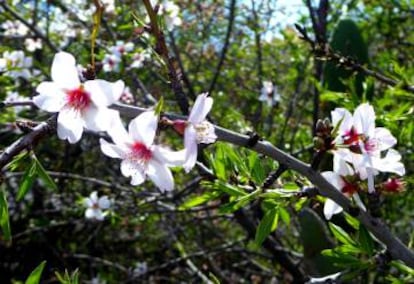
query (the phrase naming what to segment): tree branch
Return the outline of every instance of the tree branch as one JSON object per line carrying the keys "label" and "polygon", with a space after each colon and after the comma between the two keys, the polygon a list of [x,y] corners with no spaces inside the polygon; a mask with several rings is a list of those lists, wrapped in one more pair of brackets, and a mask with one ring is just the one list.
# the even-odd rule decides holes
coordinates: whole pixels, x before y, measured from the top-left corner
{"label": "tree branch", "polygon": [[[247,147],[255,152],[263,154],[273,159],[308,178],[313,184],[319,188],[319,192],[324,196],[329,198],[342,207],[347,212],[351,214],[355,217],[380,241],[386,246],[393,258],[401,260],[414,269],[414,253],[397,238],[391,232],[385,224],[380,219],[372,217],[369,213],[362,210],[355,212],[355,208],[347,198],[323,177],[320,173],[313,169],[307,164],[280,150],[267,141],[259,141],[253,146],[249,145],[250,137],[215,125],[215,130],[218,140],[226,142],[243,147]],[[40,124],[34,128],[34,131],[19,139],[7,148],[4,152],[0,154],[0,168],[2,168],[11,161],[13,157],[49,133],[56,128],[56,119],[54,115],[46,122]],[[147,109],[140,108],[121,104],[115,104],[110,107],[119,111],[124,115],[130,117],[135,117]],[[185,119],[185,117],[172,114],[165,114],[165,116],[171,119]]]}

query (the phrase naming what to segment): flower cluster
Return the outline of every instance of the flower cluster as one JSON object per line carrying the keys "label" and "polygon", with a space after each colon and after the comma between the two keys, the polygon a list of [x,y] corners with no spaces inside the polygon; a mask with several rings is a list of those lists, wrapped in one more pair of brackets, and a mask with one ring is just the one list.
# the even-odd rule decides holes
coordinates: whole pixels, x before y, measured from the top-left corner
{"label": "flower cluster", "polygon": [[103,65],[103,72],[119,72],[123,61],[123,57],[130,55],[132,59],[132,63],[129,66],[129,68],[141,68],[146,60],[150,58],[150,52],[147,50],[143,50],[139,51],[134,49],[134,45],[131,41],[126,43],[122,41],[117,41],[116,45],[109,47],[109,53],[105,54],[102,61]]}
{"label": "flower cluster", "polygon": [[[352,197],[359,206],[365,208],[359,198],[358,193],[362,188],[361,181],[367,180],[367,189],[369,193],[375,192],[374,177],[381,172],[393,173],[401,176],[405,174],[405,168],[401,161],[401,156],[396,150],[392,148],[397,142],[396,138],[392,135],[388,129],[381,127],[376,127],[375,122],[376,116],[373,108],[369,103],[364,103],[357,107],[353,115],[347,110],[343,108],[337,108],[331,113],[335,134],[336,135],[332,142],[332,151],[334,155],[333,162],[333,171],[321,173],[323,176],[339,190],[347,196]],[[329,199],[325,204],[324,212],[327,219],[330,219],[332,215],[343,211],[340,207]],[[383,189],[396,192],[401,190],[401,182],[395,179],[392,179],[382,186]]]}
{"label": "flower cluster", "polygon": [[123,176],[131,178],[131,185],[141,185],[148,176],[161,191],[171,191],[174,187],[174,180],[170,168],[177,166],[183,166],[188,173],[194,166],[197,156],[197,144],[203,143],[205,144],[214,143],[217,137],[214,132],[214,126],[205,119],[212,106],[214,100],[204,93],[198,96],[187,121],[177,120],[171,123],[184,137],[184,150],[174,151],[154,143],[156,136],[159,120],[159,110],[149,110],[142,113],[129,122],[128,131],[125,128],[118,112],[107,107],[119,100],[124,91],[124,83],[120,80],[113,83],[98,79],[82,81],[79,77],[75,59],[70,53],[60,52],[54,56],[51,73],[52,81],[42,82],[36,89],[39,94],[33,98],[33,103],[41,109],[51,112],[58,112],[57,122],[57,134],[60,139],[66,139],[71,143],[79,142],[84,129],[95,131],[106,131],[113,143],[108,142],[104,139],[100,140],[101,149],[104,154],[112,158],[121,159],[120,169]]}
{"label": "flower cluster", "polygon": [[2,72],[6,75],[15,79],[20,78],[28,79],[31,75],[30,69],[32,66],[32,57],[26,57],[22,50],[16,50],[14,51],[5,51],[2,58],[0,58],[0,72]]}

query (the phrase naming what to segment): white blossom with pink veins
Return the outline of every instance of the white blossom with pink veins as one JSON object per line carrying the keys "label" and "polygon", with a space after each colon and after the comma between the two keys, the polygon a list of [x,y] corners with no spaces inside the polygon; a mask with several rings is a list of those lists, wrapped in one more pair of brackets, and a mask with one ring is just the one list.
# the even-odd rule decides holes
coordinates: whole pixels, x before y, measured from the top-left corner
{"label": "white blossom with pink veins", "polygon": [[153,144],[158,124],[158,115],[153,111],[146,111],[139,115],[129,123],[128,132],[125,130],[119,117],[113,119],[111,129],[107,132],[115,144],[110,143],[103,139],[100,139],[101,149],[104,154],[110,157],[121,159],[121,173],[127,177],[131,177],[131,185],[137,185],[142,184],[148,176],[161,191],[171,191],[174,187],[174,180],[171,171],[168,167],[177,166],[181,166],[184,162],[184,151],[171,151],[160,146]]}
{"label": "white blossom with pink veins", "polygon": [[208,97],[208,92],[198,95],[187,121],[179,120],[174,121],[174,126],[177,131],[184,134],[184,144],[186,152],[184,167],[185,171],[188,172],[194,167],[197,159],[197,144],[210,144],[215,142],[217,138],[213,125],[205,119],[212,107],[213,101],[212,97]]}
{"label": "white blossom with pink veins", "polygon": [[64,140],[66,139],[71,143],[75,143],[79,141],[82,135],[84,128],[94,131],[106,131],[110,126],[112,115],[108,107],[119,99],[124,89],[124,83],[120,80],[114,83],[99,79],[91,80],[81,83],[76,65],[75,59],[71,54],[64,52],[60,52],[55,55],[52,65],[51,76],[53,81],[43,82],[38,86],[36,90],[40,95],[33,97],[34,104],[45,111],[52,112],[59,112],[57,120],[57,133],[59,138]]}
{"label": "white blossom with pink veins", "polygon": [[[365,102],[356,108],[353,117],[347,110],[340,108],[335,109],[332,113],[332,119],[333,125],[340,123],[338,130],[338,136],[335,140],[336,148],[333,153],[338,157],[352,164],[354,168],[359,174],[361,179],[368,179],[368,188],[369,192],[374,192],[374,176],[380,172],[391,172],[400,175],[405,175],[405,170],[404,165],[400,162],[401,156],[395,149],[389,149],[397,143],[396,138],[392,135],[388,129],[381,127],[375,127],[375,113],[372,106]],[[384,158],[381,154],[381,152],[388,150]]]}
{"label": "white blossom with pink veins", "polygon": [[[356,203],[364,210],[366,210],[364,205],[361,200],[358,194],[358,186],[351,182],[352,178],[355,174],[352,168],[343,160],[334,161],[334,171],[330,171],[322,172],[321,175],[339,191],[349,198],[353,198]],[[326,219],[330,220],[333,215],[341,213],[343,210],[343,208],[332,200],[328,198],[325,202],[323,211]]]}

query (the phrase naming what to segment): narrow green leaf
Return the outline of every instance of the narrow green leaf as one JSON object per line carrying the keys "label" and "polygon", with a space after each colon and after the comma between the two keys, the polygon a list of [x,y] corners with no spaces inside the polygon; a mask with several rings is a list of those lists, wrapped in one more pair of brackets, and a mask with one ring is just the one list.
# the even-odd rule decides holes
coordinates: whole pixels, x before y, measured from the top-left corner
{"label": "narrow green leaf", "polygon": [[235,211],[239,209],[247,204],[257,196],[260,192],[260,190],[257,190],[247,195],[243,196],[220,207],[219,212],[222,214],[230,213]]}
{"label": "narrow green leaf", "polygon": [[279,215],[279,210],[278,208],[274,208],[266,212],[266,213],[260,222],[256,230],[255,240],[256,246],[260,246],[270,233],[274,231],[277,227]]}
{"label": "narrow green leaf", "polygon": [[0,192],[0,226],[3,232],[3,236],[6,241],[12,240],[11,239],[11,232],[9,220],[8,205],[6,197],[3,189],[1,189]]}
{"label": "narrow green leaf", "polygon": [[329,223],[329,226],[336,239],[340,242],[344,244],[346,244],[356,246],[356,244],[354,240],[350,237],[348,233],[347,233],[340,227],[332,223]]}
{"label": "narrow green leaf", "polygon": [[214,184],[215,189],[219,190],[228,194],[231,196],[236,196],[238,197],[247,195],[247,193],[241,189],[240,189],[237,187],[219,180],[216,180]]}
{"label": "narrow green leaf", "polygon": [[164,102],[164,100],[162,96],[156,105],[155,108],[155,113],[156,115],[160,115],[161,114]]}
{"label": "narrow green leaf", "polygon": [[46,263],[46,261],[44,261],[38,265],[31,273],[28,277],[25,282],[25,284],[37,284],[40,282],[40,278],[43,270]]}
{"label": "narrow green leaf", "polygon": [[33,159],[31,164],[30,165],[26,170],[22,177],[17,195],[17,201],[20,201],[27,193],[30,189],[31,188],[36,176],[37,170],[36,160]]}
{"label": "narrow green leaf", "polygon": [[403,272],[408,274],[414,276],[414,269],[407,266],[403,263],[400,261],[391,261],[390,264],[392,266]]}
{"label": "narrow green leaf", "polygon": [[358,241],[360,244],[363,250],[370,256],[372,256],[374,252],[374,243],[372,238],[370,234],[366,228],[361,224],[360,223],[358,234]]}
{"label": "narrow green leaf", "polygon": [[57,186],[53,180],[46,171],[37,158],[34,158],[36,165],[36,171],[40,179],[44,182],[45,186],[54,190],[57,191]]}
{"label": "narrow green leaf", "polygon": [[282,221],[288,226],[290,225],[290,215],[288,211],[283,207],[279,207],[279,214]]}
{"label": "narrow green leaf", "polygon": [[15,171],[19,166],[22,162],[22,161],[26,159],[28,155],[28,153],[27,151],[23,151],[14,157],[12,161],[7,165],[6,164],[6,168],[10,169],[10,171]]}
{"label": "narrow green leaf", "polygon": [[193,197],[187,200],[182,204],[179,206],[179,210],[183,210],[192,208],[196,206],[198,206],[205,203],[218,197],[221,194],[214,192],[207,192],[203,194],[202,195]]}

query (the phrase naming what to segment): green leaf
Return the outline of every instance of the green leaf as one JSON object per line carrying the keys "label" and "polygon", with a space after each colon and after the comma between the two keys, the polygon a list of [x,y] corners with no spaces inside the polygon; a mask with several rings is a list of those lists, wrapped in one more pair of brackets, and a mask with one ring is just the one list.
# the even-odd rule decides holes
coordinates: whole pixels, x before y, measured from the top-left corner
{"label": "green leaf", "polygon": [[0,226],[3,232],[3,236],[6,241],[12,240],[11,239],[11,232],[9,220],[8,205],[6,197],[3,189],[1,189],[0,192]]}
{"label": "green leaf", "polygon": [[162,96],[156,105],[155,107],[155,111],[154,109],[156,115],[160,115],[161,114],[164,102],[164,100]]}
{"label": "green leaf", "polygon": [[46,171],[39,161],[35,156],[34,159],[34,160],[36,164],[36,171],[39,177],[44,183],[47,187],[57,191],[58,189],[56,184],[50,176]]}
{"label": "green leaf", "polygon": [[356,230],[358,230],[360,222],[359,221],[359,220],[351,216],[350,214],[346,213],[345,214],[345,219],[349,225],[353,227]]}
{"label": "green leaf", "polygon": [[255,242],[257,246],[260,246],[270,233],[274,231],[277,227],[279,215],[279,208],[274,208],[270,210],[266,212],[266,213],[260,222],[257,228],[255,238]]}
{"label": "green leaf", "polygon": [[372,238],[370,234],[366,228],[361,224],[360,223],[358,234],[358,240],[363,250],[370,256],[372,256],[374,252],[374,243]]}
{"label": "green leaf", "polygon": [[259,189],[247,195],[243,196],[224,205],[219,208],[219,212],[222,214],[230,213],[235,211],[239,209],[244,206],[256,197],[261,192]]}
{"label": "green leaf", "polygon": [[22,178],[17,195],[17,201],[20,201],[25,196],[32,186],[33,183],[35,179],[37,173],[37,169],[36,160],[33,159],[31,164],[26,170]]}
{"label": "green leaf", "polygon": [[333,234],[338,241],[344,244],[353,245],[351,246],[356,246],[356,244],[354,240],[350,237],[348,233],[347,233],[340,227],[332,223],[329,223],[329,226]]}
{"label": "green leaf", "polygon": [[237,187],[219,180],[216,180],[214,183],[214,188],[230,195],[231,196],[236,196],[238,197],[247,195],[247,193],[241,189],[240,189]]}
{"label": "green leaf", "polygon": [[23,151],[14,157],[12,161],[7,165],[6,164],[6,168],[10,169],[10,171],[15,171],[19,166],[22,162],[24,160],[28,157],[28,153],[27,151]]}
{"label": "green leaf", "polygon": [[203,194],[202,195],[193,197],[187,200],[182,204],[179,206],[179,210],[183,210],[192,208],[196,206],[198,206],[216,198],[219,196],[220,196],[220,194],[216,192],[207,192]]}
{"label": "green leaf", "polygon": [[391,261],[390,264],[392,266],[403,272],[408,274],[414,276],[414,269],[409,267],[400,261]]}
{"label": "green leaf", "polygon": [[42,263],[33,270],[27,279],[26,278],[25,284],[37,284],[40,282],[40,278],[43,270],[46,263],[46,261],[43,261]]}
{"label": "green leaf", "polygon": [[290,215],[288,211],[283,207],[279,207],[279,214],[282,221],[288,226],[290,225]]}

